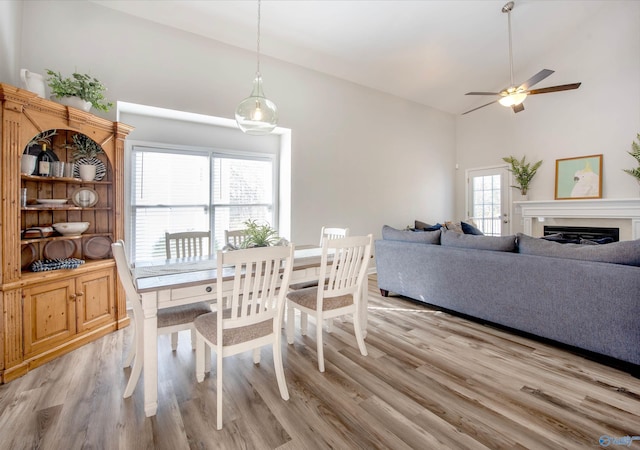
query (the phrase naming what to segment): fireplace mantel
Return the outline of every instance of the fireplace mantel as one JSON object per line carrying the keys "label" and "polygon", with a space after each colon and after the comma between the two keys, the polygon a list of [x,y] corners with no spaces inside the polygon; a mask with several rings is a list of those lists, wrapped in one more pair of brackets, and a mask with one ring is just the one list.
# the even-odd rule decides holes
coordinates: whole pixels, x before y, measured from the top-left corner
{"label": "fireplace mantel", "polygon": [[632,239],[640,239],[640,198],[629,198],[625,199],[603,199],[581,200],[558,200],[536,201],[517,201],[513,203],[521,209],[521,213],[523,220],[523,230],[525,234],[532,234],[532,219],[558,218],[621,219],[627,219],[631,221],[632,227]]}

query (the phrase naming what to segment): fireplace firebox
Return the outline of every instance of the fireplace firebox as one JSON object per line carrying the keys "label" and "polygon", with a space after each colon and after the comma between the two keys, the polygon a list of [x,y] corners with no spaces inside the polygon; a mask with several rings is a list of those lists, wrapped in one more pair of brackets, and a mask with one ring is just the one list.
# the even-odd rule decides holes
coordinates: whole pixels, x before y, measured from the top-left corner
{"label": "fireplace firebox", "polygon": [[619,241],[619,228],[595,227],[560,226],[544,226],[544,237],[548,239],[564,243],[584,243],[584,241],[589,241],[593,243],[604,244]]}

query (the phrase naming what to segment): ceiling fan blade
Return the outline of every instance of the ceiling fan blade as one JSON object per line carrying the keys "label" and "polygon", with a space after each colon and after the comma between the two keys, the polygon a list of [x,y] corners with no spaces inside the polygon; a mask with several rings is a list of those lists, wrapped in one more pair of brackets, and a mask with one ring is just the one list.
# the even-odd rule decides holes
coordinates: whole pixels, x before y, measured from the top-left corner
{"label": "ceiling fan blade", "polygon": [[582,84],[579,82],[570,84],[554,86],[550,87],[537,89],[529,91],[527,95],[532,95],[539,94],[555,92],[569,90],[577,89]]}
{"label": "ceiling fan blade", "polygon": [[549,76],[554,73],[554,70],[544,69],[539,72],[526,81],[520,85],[519,90],[528,90],[532,86],[536,84]]}
{"label": "ceiling fan blade", "polygon": [[491,92],[469,92],[464,95],[500,95],[499,93]]}
{"label": "ceiling fan blade", "polygon": [[494,101],[488,103],[470,110],[463,113],[461,114],[464,115],[477,110],[484,107],[488,106],[494,103],[498,102],[498,100],[494,100]]}
{"label": "ceiling fan blade", "polygon": [[521,104],[513,105],[512,104],[512,108],[515,114],[516,113],[523,111],[525,108],[523,103],[519,103]]}

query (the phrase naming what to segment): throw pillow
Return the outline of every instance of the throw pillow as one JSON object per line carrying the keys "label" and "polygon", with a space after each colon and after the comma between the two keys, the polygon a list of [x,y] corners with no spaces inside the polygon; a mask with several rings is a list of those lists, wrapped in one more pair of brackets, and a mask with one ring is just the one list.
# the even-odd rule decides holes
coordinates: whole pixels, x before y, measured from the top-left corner
{"label": "throw pillow", "polygon": [[463,234],[463,230],[460,222],[456,222],[446,221],[444,225],[443,225],[447,230],[452,231]]}
{"label": "throw pillow", "polygon": [[496,251],[513,252],[516,250],[516,241],[515,236],[490,236],[465,234],[449,231],[443,231],[441,235],[441,245],[451,247]]}
{"label": "throw pillow", "polygon": [[640,266],[640,240],[614,242],[604,245],[563,244],[536,238],[518,232],[517,238],[519,252],[524,254],[593,261],[636,266]]}
{"label": "throw pillow", "polygon": [[415,220],[414,224],[415,230],[428,231],[432,231],[439,230],[443,226],[439,223],[433,225],[417,220]]}
{"label": "throw pillow", "polygon": [[461,227],[464,234],[479,235],[484,235],[484,233],[472,224],[461,221]]}
{"label": "throw pillow", "polygon": [[382,229],[382,238],[385,240],[390,240],[403,241],[436,245],[440,244],[440,236],[441,232],[440,230],[432,231],[417,231],[399,230],[385,224]]}

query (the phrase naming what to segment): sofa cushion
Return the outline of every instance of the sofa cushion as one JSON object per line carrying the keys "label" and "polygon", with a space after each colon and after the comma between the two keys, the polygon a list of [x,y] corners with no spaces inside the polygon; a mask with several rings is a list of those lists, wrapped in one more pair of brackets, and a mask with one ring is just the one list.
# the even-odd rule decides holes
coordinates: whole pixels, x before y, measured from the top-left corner
{"label": "sofa cushion", "polygon": [[492,236],[465,234],[452,231],[443,230],[441,236],[441,245],[451,247],[498,251],[508,252],[512,252],[516,251],[516,240],[515,236]]}
{"label": "sofa cushion", "polygon": [[518,232],[517,238],[518,242],[518,251],[524,254],[583,260],[636,266],[640,266],[640,240],[614,242],[602,245],[563,244],[532,237]]}
{"label": "sofa cushion", "polygon": [[384,240],[389,240],[404,241],[428,244],[440,244],[440,236],[441,232],[439,229],[434,231],[421,231],[399,230],[385,224],[382,229],[382,236]]}

